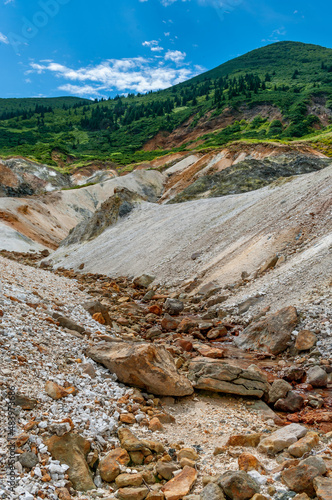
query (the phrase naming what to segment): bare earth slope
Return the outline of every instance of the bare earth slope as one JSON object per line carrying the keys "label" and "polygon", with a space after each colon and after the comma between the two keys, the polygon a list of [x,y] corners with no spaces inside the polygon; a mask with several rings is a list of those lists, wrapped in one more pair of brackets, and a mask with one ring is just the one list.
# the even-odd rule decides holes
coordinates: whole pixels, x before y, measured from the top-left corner
{"label": "bare earth slope", "polygon": [[[107,230],[93,241],[82,245],[61,248],[52,255],[52,262],[57,266],[77,269],[83,262],[85,271],[113,275],[138,275],[145,272],[156,275],[160,282],[174,285],[190,279],[199,278],[201,284],[214,280],[225,286],[238,281],[243,271],[252,274],[272,255],[277,254],[282,257],[280,265],[275,271],[275,279],[263,278],[247,285],[245,294],[249,294],[260,287],[268,288],[267,293],[275,298],[276,307],[283,303],[285,286],[288,293],[287,302],[295,301],[313,286],[327,279],[326,270],[331,266],[332,224],[331,210],[332,206],[332,166],[318,172],[287,179],[253,192],[213,199],[206,199],[171,205],[157,205],[145,203],[135,210],[122,222]],[[305,276],[304,289],[298,280],[300,276]],[[198,259],[191,259],[194,253],[199,253]]]}
{"label": "bare earth slope", "polygon": [[156,171],[146,171],[140,170],[123,177],[117,177],[104,182],[79,189],[56,191],[41,196],[20,198],[6,197],[0,197],[0,249],[19,251],[39,250],[43,248],[55,249],[64,238],[68,235],[69,231],[85,218],[92,215],[104,201],[114,194],[114,189],[124,187],[150,200],[155,200],[161,195],[163,188],[163,175]]}

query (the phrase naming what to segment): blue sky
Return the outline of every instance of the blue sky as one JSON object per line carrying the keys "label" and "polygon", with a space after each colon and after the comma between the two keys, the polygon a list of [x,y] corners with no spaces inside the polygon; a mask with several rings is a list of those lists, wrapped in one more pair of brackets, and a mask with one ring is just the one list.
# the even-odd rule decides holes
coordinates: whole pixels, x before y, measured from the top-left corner
{"label": "blue sky", "polygon": [[332,3],[328,0],[224,0],[0,0],[0,60],[1,66],[0,97],[25,97],[74,95],[91,98],[113,96],[118,93],[143,92],[168,87],[249,51],[276,41],[291,40],[317,44],[332,48],[331,22],[332,16]]}

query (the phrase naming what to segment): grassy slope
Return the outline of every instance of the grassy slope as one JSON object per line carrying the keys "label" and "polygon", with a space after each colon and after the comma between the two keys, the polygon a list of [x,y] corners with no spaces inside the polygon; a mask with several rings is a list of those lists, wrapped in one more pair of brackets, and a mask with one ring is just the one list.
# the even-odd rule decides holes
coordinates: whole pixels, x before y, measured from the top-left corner
{"label": "grassy slope", "polygon": [[[166,90],[140,96],[131,96],[122,99],[123,113],[115,119],[116,131],[113,126],[104,126],[100,119],[100,129],[90,129],[82,125],[82,118],[90,118],[98,106],[115,112],[118,101],[114,100],[97,103],[73,97],[46,99],[0,99],[0,115],[5,111],[19,111],[30,110],[37,105],[50,106],[54,112],[24,117],[20,116],[0,121],[0,155],[22,154],[53,165],[70,155],[81,164],[93,159],[110,160],[123,165],[135,162],[148,161],[166,151],[148,152],[142,151],[142,146],[160,131],[170,132],[194,115],[190,131],[208,115],[213,118],[221,114],[225,107],[238,110],[244,105],[249,109],[258,104],[266,103],[278,106],[285,118],[283,128],[278,124],[271,127],[269,120],[241,121],[215,133],[206,134],[200,147],[216,147],[233,140],[287,140],[298,139],[310,133],[320,148],[319,134],[324,133],[323,147],[329,150],[330,138],[330,129],[316,130],[312,127],[322,128],[313,117],[308,117],[307,108],[313,95],[321,96],[327,107],[332,106],[332,72],[327,70],[332,64],[332,50],[318,46],[292,42],[280,42],[253,51],[226,63],[193,79]],[[220,77],[239,78],[247,73],[258,76],[265,85],[254,92],[246,92],[230,95],[229,89],[222,89],[222,102],[216,105],[215,94]],[[123,123],[126,109],[157,104],[166,100],[182,100],[184,95],[192,97],[197,94],[196,100],[189,99],[184,105],[178,101],[170,112],[139,117],[128,123]],[[270,81],[264,82],[267,71],[270,75]],[[208,85],[208,90],[202,94],[203,85]],[[73,107],[84,102],[85,106]],[[57,150],[57,158],[51,153]]]}

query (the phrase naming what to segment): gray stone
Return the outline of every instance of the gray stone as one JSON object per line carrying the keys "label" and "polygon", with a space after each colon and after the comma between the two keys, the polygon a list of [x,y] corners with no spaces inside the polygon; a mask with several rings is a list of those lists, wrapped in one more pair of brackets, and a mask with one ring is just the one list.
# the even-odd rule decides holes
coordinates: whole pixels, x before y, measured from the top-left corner
{"label": "gray stone", "polygon": [[326,371],[322,369],[322,368],[318,366],[310,367],[307,373],[307,380],[306,378],[307,383],[313,386],[314,387],[326,387],[327,385],[328,377]]}
{"label": "gray stone", "polygon": [[135,278],[133,281],[134,285],[135,285],[142,288],[146,288],[155,280],[155,276],[151,276],[146,274],[144,274],[140,276]]}
{"label": "gray stone", "polygon": [[223,491],[218,484],[212,482],[205,486],[200,495],[200,500],[224,500],[225,498]]}
{"label": "gray stone", "polygon": [[260,491],[260,487],[256,481],[248,474],[244,471],[228,471],[218,478],[218,484],[223,490],[227,497],[233,500],[246,500],[251,499],[254,495]]}
{"label": "gray stone", "polygon": [[176,315],[180,314],[183,310],[184,309],[184,305],[182,301],[175,299],[167,298],[165,302],[163,307],[165,311],[166,312],[171,315]]}
{"label": "gray stone", "polygon": [[305,435],[308,431],[304,426],[294,423],[279,429],[261,441],[258,447],[259,452],[264,452],[268,454],[273,455],[287,448]]}
{"label": "gray stone", "polygon": [[24,453],[20,455],[19,460],[22,466],[27,468],[30,469],[37,465],[39,462],[38,458],[36,454],[30,451],[28,452],[24,452]]}
{"label": "gray stone", "polygon": [[271,388],[269,392],[269,402],[271,403],[275,403],[278,399],[283,398],[287,395],[288,391],[292,390],[292,386],[286,381],[282,379],[278,379],[273,381]]}
{"label": "gray stone", "polygon": [[244,369],[225,363],[225,362],[209,358],[196,358],[189,364],[189,377],[196,389],[200,389],[231,394],[235,394],[245,396],[253,396],[260,398],[267,394],[270,387],[265,376],[259,370],[255,370],[253,366],[248,369]]}
{"label": "gray stone", "polygon": [[276,401],[275,406],[274,406],[277,411],[290,412],[296,412],[301,410],[301,409],[304,405],[304,400],[302,396],[296,392],[294,391],[288,391],[287,396]]}

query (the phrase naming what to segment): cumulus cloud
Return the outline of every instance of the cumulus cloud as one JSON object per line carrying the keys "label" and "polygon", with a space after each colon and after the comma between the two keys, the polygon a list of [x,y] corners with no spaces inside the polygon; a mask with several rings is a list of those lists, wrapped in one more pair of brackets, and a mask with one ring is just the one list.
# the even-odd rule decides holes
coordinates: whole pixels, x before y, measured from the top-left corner
{"label": "cumulus cloud", "polygon": [[[163,89],[182,82],[198,74],[197,70],[190,69],[189,67],[172,67],[171,63],[168,64],[163,60],[156,58],[149,58],[138,57],[129,59],[111,59],[94,66],[83,67],[76,69],[54,62],[40,63],[30,62],[31,69],[26,74],[37,73],[39,74],[47,72],[54,74],[58,79],[68,80],[59,87],[59,89],[76,95],[99,95],[100,91],[110,92],[115,89],[123,93],[133,91],[142,93]],[[179,54],[170,54],[166,60],[177,63],[184,59],[185,54],[178,51],[168,51]]]}
{"label": "cumulus cloud", "polygon": [[168,50],[166,54],[165,53],[165,58],[166,62],[168,60],[175,62],[177,64],[182,63],[186,56],[186,53],[178,50]]}
{"label": "cumulus cloud", "polygon": [[0,43],[9,44],[9,40],[8,40],[7,36],[0,32]]}

